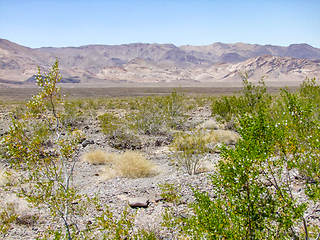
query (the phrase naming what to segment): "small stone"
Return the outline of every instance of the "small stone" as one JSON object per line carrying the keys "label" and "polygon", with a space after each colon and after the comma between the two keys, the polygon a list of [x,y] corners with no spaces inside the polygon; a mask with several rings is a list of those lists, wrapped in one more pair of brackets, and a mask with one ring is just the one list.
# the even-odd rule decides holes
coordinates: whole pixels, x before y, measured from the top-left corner
{"label": "small stone", "polygon": [[147,188],[145,187],[139,187],[138,190],[140,193],[147,193]]}
{"label": "small stone", "polygon": [[82,146],[85,147],[90,144],[94,144],[94,141],[90,139],[87,139],[82,142]]}
{"label": "small stone", "polygon": [[160,196],[156,196],[158,197],[155,197],[154,201],[157,202],[165,200],[164,199],[164,198]]}
{"label": "small stone", "polygon": [[129,198],[128,200],[129,206],[134,208],[137,207],[144,207],[144,208],[148,207],[149,201],[149,199],[147,198],[142,197],[138,197],[136,198]]}
{"label": "small stone", "polygon": [[116,196],[119,200],[126,201],[128,200],[128,197],[126,195],[122,194]]}

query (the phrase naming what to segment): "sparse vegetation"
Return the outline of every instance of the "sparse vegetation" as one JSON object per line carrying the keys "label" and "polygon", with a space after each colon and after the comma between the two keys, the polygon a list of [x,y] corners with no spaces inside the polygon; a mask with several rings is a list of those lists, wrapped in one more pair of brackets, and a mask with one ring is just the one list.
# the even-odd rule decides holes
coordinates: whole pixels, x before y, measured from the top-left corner
{"label": "sparse vegetation", "polygon": [[159,185],[159,186],[161,189],[161,193],[160,195],[165,201],[170,202],[175,204],[179,204],[181,200],[180,191],[181,191],[180,186],[176,185],[172,183],[166,183],[168,182]]}
{"label": "sparse vegetation", "polygon": [[[91,230],[100,230],[102,239],[121,239],[128,234],[132,224],[129,215],[124,213],[118,221],[106,207],[95,219],[100,225],[86,226],[78,222],[78,218],[89,213],[89,209],[95,207],[102,209],[98,199],[89,197],[84,194],[80,194],[80,190],[73,184],[74,170],[76,162],[76,150],[80,135],[69,126],[61,125],[61,117],[63,112],[59,106],[62,102],[60,95],[60,89],[57,85],[61,78],[58,67],[58,61],[56,61],[51,70],[46,76],[42,76],[39,68],[38,84],[41,89],[28,103],[28,111],[19,118],[12,118],[12,125],[2,140],[2,144],[5,150],[2,157],[10,164],[10,168],[17,172],[19,181],[17,188],[11,188],[18,196],[23,197],[34,207],[47,207],[53,224],[41,234],[40,238],[69,239],[77,239],[89,236]],[[22,224],[29,223],[33,218],[17,215],[12,211],[13,207],[9,204],[0,209],[1,225],[1,231],[5,237],[12,223]],[[144,162],[141,156],[127,154],[131,160],[136,160],[139,164],[137,168],[124,160],[118,166],[124,176],[146,176],[151,165]],[[111,226],[110,221],[118,223]],[[136,175],[131,175],[130,169]],[[138,169],[140,165],[143,169]],[[99,154],[95,153],[95,157]]]}
{"label": "sparse vegetation", "polygon": [[3,206],[1,206],[0,209],[0,236],[3,238],[5,238],[12,224],[16,221],[17,217],[18,217],[16,212],[12,203],[8,203]]}
{"label": "sparse vegetation", "polygon": [[[243,91],[234,95],[211,98],[207,96],[191,96],[173,91],[170,95],[127,98],[114,98],[64,101],[59,94],[60,89],[56,85],[60,78],[57,61],[47,76],[37,78],[41,90],[28,104],[14,105],[11,127],[2,135],[2,159],[8,169],[16,174],[14,187],[4,180],[4,168],[0,168],[0,185],[4,186],[30,202],[32,207],[48,207],[52,227],[38,237],[53,239],[161,239],[162,230],[170,233],[172,238],[183,239],[320,239],[319,210],[320,188],[320,107],[319,103],[320,89],[314,79],[306,79],[296,93],[283,89],[275,96],[268,95],[263,79],[256,85],[248,81],[248,76],[243,74]],[[147,155],[152,148],[158,148],[164,159],[171,157],[173,165],[178,167],[179,183],[169,178],[161,181],[159,194],[162,199],[154,198],[152,204],[161,201],[168,210],[163,213],[163,228],[155,233],[135,224],[135,214],[142,213],[128,208],[108,208],[106,199],[101,200],[98,195],[89,197],[73,184],[76,164],[98,170],[92,165],[103,165],[100,173],[92,174],[106,181],[98,182],[108,185],[111,178],[129,178],[138,185],[140,178],[152,177],[159,172],[153,162],[159,160],[155,157],[150,161]],[[20,214],[11,203],[2,203],[0,209],[0,232],[4,238],[10,231],[11,226],[40,224],[37,214]],[[187,203],[181,200],[187,190],[182,188],[182,182],[187,175],[192,185],[194,179],[205,175],[206,160],[214,165],[212,175],[208,175],[210,191],[203,191],[200,184],[189,190],[195,200]],[[101,131],[94,150],[89,150],[82,144],[90,130]],[[195,122],[192,114],[210,108],[212,112]],[[118,202],[128,197],[124,190],[113,199],[109,203]],[[156,144],[171,136],[169,149]],[[93,124],[100,125],[92,130],[89,123],[85,128],[82,124],[88,117]],[[135,186],[135,191],[145,193],[155,188],[147,189],[143,186]],[[211,162],[213,154],[220,156],[216,163]],[[87,214],[91,220],[82,218]]]}
{"label": "sparse vegetation", "polygon": [[[290,93],[286,89],[282,90],[281,98],[270,108],[270,101],[255,102],[254,107],[249,111],[240,111],[233,115],[236,123],[236,128],[241,136],[234,148],[228,148],[225,144],[221,149],[221,159],[218,163],[215,173],[211,177],[212,184],[216,187],[212,193],[193,190],[197,201],[191,205],[194,215],[187,219],[177,218],[174,223],[168,222],[167,226],[171,227],[180,228],[181,234],[196,239],[204,238],[209,239],[312,239],[319,239],[320,231],[318,225],[309,221],[319,206],[319,187],[318,183],[319,175],[319,159],[318,155],[319,121],[317,117],[317,104],[312,96],[319,95],[318,88],[313,80],[306,79],[297,93]],[[303,179],[303,188],[307,197],[302,203],[294,191],[294,178]],[[256,94],[246,90],[246,99],[251,101]],[[262,93],[260,100],[270,98]],[[307,214],[309,206],[312,210],[312,214]],[[244,80],[245,85],[249,84]],[[214,198],[210,197],[214,194]]]}

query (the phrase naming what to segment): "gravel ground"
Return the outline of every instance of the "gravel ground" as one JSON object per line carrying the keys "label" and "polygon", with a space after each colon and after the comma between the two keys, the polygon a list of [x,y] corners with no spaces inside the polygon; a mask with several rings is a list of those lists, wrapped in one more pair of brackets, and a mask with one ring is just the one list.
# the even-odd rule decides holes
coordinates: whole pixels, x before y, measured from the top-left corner
{"label": "gravel ground", "polygon": [[[74,175],[74,184],[79,187],[81,193],[86,194],[90,197],[94,197],[97,193],[103,203],[116,215],[121,214],[123,210],[127,208],[130,213],[134,214],[135,218],[134,222],[136,229],[143,228],[150,230],[155,231],[159,239],[177,239],[176,235],[167,231],[160,226],[162,220],[162,216],[166,209],[173,209],[176,213],[182,216],[188,215],[188,204],[194,201],[193,194],[190,187],[195,187],[203,191],[212,192],[213,187],[208,177],[212,173],[209,167],[207,172],[191,176],[186,173],[183,169],[177,169],[176,165],[170,160],[170,150],[167,144],[154,145],[156,137],[147,139],[150,143],[140,150],[156,167],[158,173],[151,177],[132,179],[120,177],[113,178],[108,180],[101,180],[101,166],[91,164],[81,161],[81,156],[90,149],[99,148],[109,152],[115,152],[119,151],[110,147],[107,140],[100,130],[98,121],[93,118],[85,122],[81,123],[80,128],[86,136],[86,140],[92,140],[91,143],[84,147],[83,144],[79,144]],[[19,218],[12,227],[5,239],[35,239],[53,224],[46,208],[35,209],[30,209],[26,201],[1,188],[0,193],[1,204],[10,203],[14,203],[15,209],[19,214]],[[181,202],[177,205],[166,201],[160,197],[161,192],[159,184],[172,183],[180,187]],[[211,120],[211,114],[209,110],[205,108],[200,108],[191,114],[188,122],[199,123]],[[2,110],[0,113],[0,134],[4,135],[10,124],[9,110]],[[294,180],[294,193],[301,202],[305,201],[306,199],[303,193],[303,181],[298,178]],[[148,199],[148,207],[133,208],[129,206],[130,200],[136,198]],[[79,221],[80,225],[94,220],[94,211],[92,213],[79,217]],[[318,221],[319,217],[318,212],[313,212],[317,206],[310,206],[310,210],[305,214],[314,214],[310,221]],[[219,153],[213,153],[208,156],[209,161],[208,165],[213,164],[220,158]]]}

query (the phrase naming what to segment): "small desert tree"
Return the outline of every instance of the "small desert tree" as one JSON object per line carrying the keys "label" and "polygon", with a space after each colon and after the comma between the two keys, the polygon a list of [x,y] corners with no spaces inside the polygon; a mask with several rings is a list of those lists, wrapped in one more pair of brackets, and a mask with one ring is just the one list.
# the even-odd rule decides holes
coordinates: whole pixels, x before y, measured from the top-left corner
{"label": "small desert tree", "polygon": [[[20,120],[12,119],[12,125],[3,142],[6,148],[6,153],[5,157],[10,161],[11,167],[20,172],[20,179],[21,183],[28,183],[25,187],[21,187],[20,192],[29,202],[36,206],[47,206],[53,216],[62,221],[65,228],[65,234],[68,239],[72,239],[75,234],[79,231],[75,216],[80,212],[81,205],[74,205],[73,203],[79,201],[82,196],[78,194],[77,190],[72,184],[72,180],[75,163],[75,153],[77,142],[77,138],[72,136],[60,123],[60,116],[58,108],[61,103],[60,89],[57,85],[61,79],[58,67],[58,59],[50,71],[46,76],[41,76],[40,69],[37,78],[37,85],[41,88],[40,92],[31,99],[27,105],[28,109],[25,115]],[[46,149],[45,146],[48,142],[52,144],[51,150]]]}

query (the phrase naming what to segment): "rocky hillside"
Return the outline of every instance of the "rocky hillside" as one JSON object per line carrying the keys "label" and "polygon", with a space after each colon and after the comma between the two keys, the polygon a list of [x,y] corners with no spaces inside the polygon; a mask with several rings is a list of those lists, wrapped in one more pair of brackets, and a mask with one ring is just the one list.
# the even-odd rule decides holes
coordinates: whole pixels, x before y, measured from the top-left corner
{"label": "rocky hillside", "polygon": [[247,72],[250,78],[256,80],[264,76],[268,76],[268,80],[298,80],[303,79],[307,76],[311,78],[320,76],[320,60],[297,59],[286,57],[277,57],[269,55],[264,55],[256,58],[249,59],[239,63],[218,63],[209,68],[186,68],[168,67],[164,68],[154,63],[151,63],[141,59],[135,59],[122,66],[114,67],[107,66],[96,75],[99,78],[105,79],[126,80],[137,82],[159,82],[164,81],[168,82],[179,81],[187,81],[208,82],[221,81],[236,80],[240,79],[238,71]]}
{"label": "rocky hillside", "polygon": [[43,70],[49,69],[57,58],[59,58],[60,69],[63,76],[67,79],[65,82],[77,84],[88,83],[98,80],[102,80],[108,83],[108,79],[114,81],[151,82],[195,81],[206,82],[237,79],[239,70],[248,72],[251,79],[257,79],[264,75],[268,75],[271,80],[288,79],[299,80],[306,77],[319,77],[319,68],[320,50],[307,44],[293,44],[287,47],[268,45],[254,45],[241,43],[229,44],[217,43],[205,46],[193,46],[189,45],[180,47],[170,44],[150,44],[140,43],[117,45],[90,45],[78,47],[52,48],[45,48],[33,49],[16,44],[4,39],[0,39],[0,85],[4,86],[12,84],[32,84],[38,65]]}

